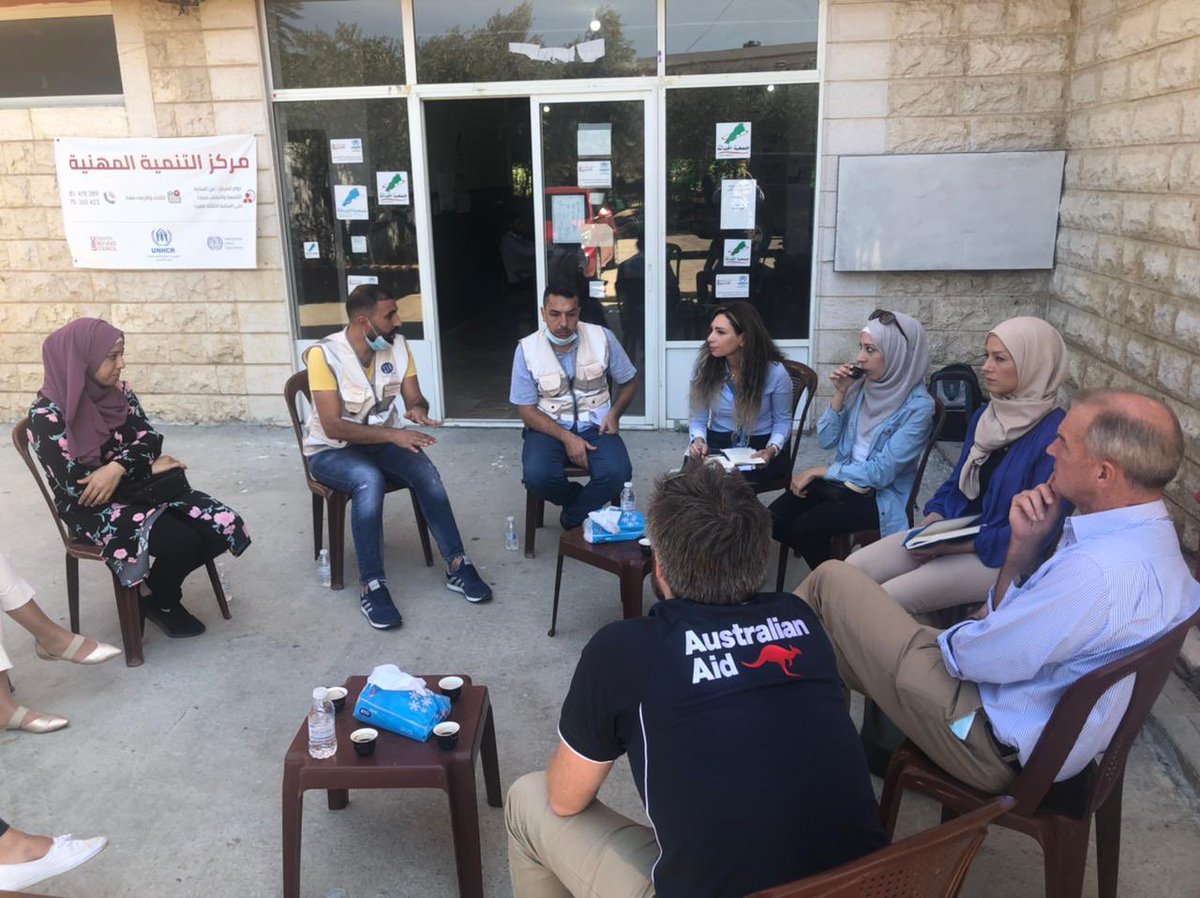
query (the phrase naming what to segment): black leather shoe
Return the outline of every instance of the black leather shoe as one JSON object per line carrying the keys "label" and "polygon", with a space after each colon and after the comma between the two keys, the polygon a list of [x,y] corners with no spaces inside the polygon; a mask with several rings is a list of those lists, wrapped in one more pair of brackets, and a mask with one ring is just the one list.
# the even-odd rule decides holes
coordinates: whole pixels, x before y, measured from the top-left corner
{"label": "black leather shoe", "polygon": [[206,628],[203,622],[193,616],[179,603],[160,608],[152,599],[141,598],[141,607],[144,617],[158,625],[169,638],[186,638],[198,636],[205,632]]}

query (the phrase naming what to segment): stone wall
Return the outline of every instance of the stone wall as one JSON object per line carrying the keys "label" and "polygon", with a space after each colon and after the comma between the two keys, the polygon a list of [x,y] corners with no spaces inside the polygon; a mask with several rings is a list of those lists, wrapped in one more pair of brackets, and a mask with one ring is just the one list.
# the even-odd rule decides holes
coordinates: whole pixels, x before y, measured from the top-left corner
{"label": "stone wall", "polygon": [[[282,421],[287,416],[279,393],[291,368],[291,338],[278,232],[279,222],[260,41],[254,4],[239,0],[207,0],[199,10],[180,17],[175,7],[152,0],[113,0],[113,12],[124,87],[123,106],[45,107],[0,110],[0,420],[14,420],[25,412],[42,380],[40,345],[46,333],[78,316],[101,316],[126,331],[130,380],[152,416],[171,421]],[[258,270],[166,272],[73,269],[64,235],[53,156],[54,137],[194,136],[249,132],[258,136]]]}
{"label": "stone wall", "polygon": [[1057,255],[1047,316],[1064,331],[1072,349],[1072,388],[1122,387],[1160,395],[1177,411],[1187,436],[1185,469],[1169,490],[1174,519],[1181,525],[1185,547],[1194,551],[1200,536],[1200,507],[1191,498],[1200,488],[1200,152],[1200,0],[1082,0],[1073,58],[1066,134],[1067,164]]}
{"label": "stone wall", "polygon": [[832,271],[838,157],[843,154],[924,153],[1061,149],[1065,141],[1069,55],[1075,23],[1072,0],[912,0],[885,2],[832,0],[828,6],[822,181],[817,291],[817,339],[813,354],[823,378],[833,366],[852,357],[860,325],[876,306],[905,311],[923,321],[930,335],[934,367],[957,361],[980,362],[985,332],[996,322],[1020,314],[1045,314],[1051,273],[1043,271],[891,273],[839,273]]}

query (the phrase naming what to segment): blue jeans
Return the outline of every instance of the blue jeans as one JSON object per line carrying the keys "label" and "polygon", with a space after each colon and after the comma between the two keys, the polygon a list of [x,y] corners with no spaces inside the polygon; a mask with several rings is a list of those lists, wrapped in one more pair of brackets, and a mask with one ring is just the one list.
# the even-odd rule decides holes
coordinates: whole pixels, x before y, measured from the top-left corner
{"label": "blue jeans", "polygon": [[385,580],[382,552],[382,518],[386,484],[390,482],[412,489],[447,565],[464,554],[463,544],[444,485],[435,466],[423,451],[414,452],[389,444],[353,444],[341,449],[327,449],[308,458],[309,467],[315,479],[351,496],[351,528],[358,561],[361,583],[365,584],[374,579]]}
{"label": "blue jeans", "polygon": [[632,479],[632,467],[626,448],[618,434],[599,435],[598,428],[591,426],[580,430],[577,435],[597,448],[587,453],[591,478],[586,486],[568,479],[563,471],[569,461],[564,443],[526,427],[523,434],[524,443],[522,457],[523,479],[527,487],[537,496],[562,507],[560,520],[565,529],[580,526],[589,513],[618,496],[625,482]]}

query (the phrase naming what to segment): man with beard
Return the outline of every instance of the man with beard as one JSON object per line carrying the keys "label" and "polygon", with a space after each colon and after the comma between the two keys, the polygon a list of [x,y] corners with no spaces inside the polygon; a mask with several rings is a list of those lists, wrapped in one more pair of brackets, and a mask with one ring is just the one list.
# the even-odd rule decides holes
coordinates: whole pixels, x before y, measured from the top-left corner
{"label": "man with beard", "polygon": [[[524,425],[522,463],[524,483],[535,495],[561,506],[560,522],[565,530],[580,527],[589,513],[617,495],[632,475],[631,461],[619,433],[619,418],[635,397],[638,372],[610,329],[580,321],[580,299],[575,282],[560,271],[545,290],[542,310],[544,328],[521,339],[515,351],[509,402],[517,406]],[[564,471],[568,461],[589,471],[591,478],[586,486],[568,479]],[[610,393],[610,378],[619,386],[614,399]]]}
{"label": "man with beard", "polygon": [[428,417],[429,405],[421,392],[414,360],[401,334],[396,301],[378,285],[360,285],[351,292],[346,303],[348,327],[320,341],[304,353],[315,411],[308,421],[304,450],[313,478],[351,496],[351,526],[360,572],[362,612],[372,626],[380,630],[399,627],[403,621],[387,587],[382,554],[382,510],[388,482],[412,488],[446,563],[445,588],[462,593],[470,603],[490,601],[492,592],[466,556],[446,490],[436,468],[423,450],[437,441],[429,434],[402,426],[396,398],[401,397],[405,408],[404,418],[422,427],[437,427],[441,423]]}

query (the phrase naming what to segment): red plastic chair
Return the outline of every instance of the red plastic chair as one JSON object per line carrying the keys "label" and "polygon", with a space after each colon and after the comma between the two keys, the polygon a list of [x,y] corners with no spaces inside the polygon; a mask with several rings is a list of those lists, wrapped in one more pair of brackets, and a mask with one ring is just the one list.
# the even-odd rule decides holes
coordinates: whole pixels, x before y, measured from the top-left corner
{"label": "red plastic chair", "polygon": [[986,835],[989,824],[1011,809],[1016,802],[1011,797],[1001,797],[968,814],[900,841],[857,860],[792,883],[753,893],[749,898],[953,898],[958,892],[970,866]]}
{"label": "red plastic chair", "polygon": [[[786,475],[774,481],[764,481],[754,484],[756,494],[788,488],[798,452],[798,447],[811,406],[816,394],[818,383],[818,375],[812,368],[802,363],[784,359],[783,364],[790,378],[792,387],[792,417],[796,424],[791,440],[790,461]],[[796,413],[803,398],[804,403],[798,418]]]}

